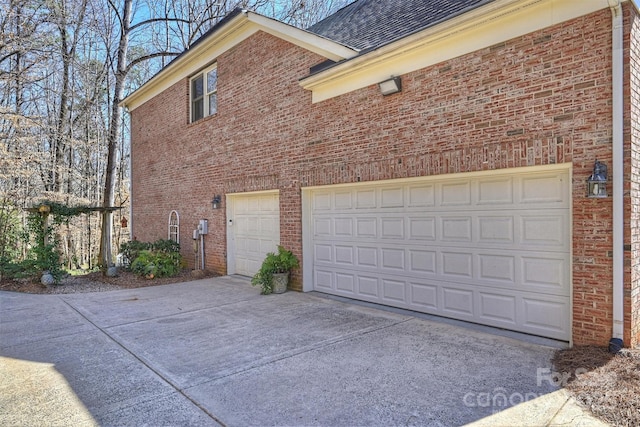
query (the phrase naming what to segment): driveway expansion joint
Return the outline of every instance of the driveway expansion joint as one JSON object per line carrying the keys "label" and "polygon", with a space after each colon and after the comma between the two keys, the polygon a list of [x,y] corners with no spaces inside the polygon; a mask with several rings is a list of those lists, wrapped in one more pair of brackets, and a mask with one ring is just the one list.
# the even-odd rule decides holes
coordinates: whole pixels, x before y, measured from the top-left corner
{"label": "driveway expansion joint", "polygon": [[124,351],[130,355],[153,373],[177,392],[197,407],[213,420],[223,427],[226,427],[226,424],[213,414],[197,401],[193,399],[169,379],[163,375],[149,364],[142,358],[130,350],[122,343],[105,329],[95,323],[66,300],[62,299],[63,302],[76,312],[118,346]]}

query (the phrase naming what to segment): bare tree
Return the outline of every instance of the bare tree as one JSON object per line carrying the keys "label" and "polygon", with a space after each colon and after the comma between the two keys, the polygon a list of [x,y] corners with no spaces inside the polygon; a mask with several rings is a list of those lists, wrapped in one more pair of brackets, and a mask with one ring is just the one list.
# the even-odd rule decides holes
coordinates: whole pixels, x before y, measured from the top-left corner
{"label": "bare tree", "polygon": [[307,28],[323,19],[340,8],[345,6],[354,0],[273,0],[268,2],[260,11],[281,21],[300,28]]}
{"label": "bare tree", "polygon": [[[210,0],[192,1],[182,0],[171,3],[166,0],[145,2],[145,18],[139,21],[134,20],[133,0],[123,0],[118,4],[113,0],[108,0],[109,7],[115,15],[119,34],[116,52],[113,57],[114,83],[110,105],[110,117],[107,142],[107,159],[103,197],[103,218],[101,234],[100,255],[103,271],[113,264],[112,244],[113,222],[112,210],[108,209],[114,205],[117,160],[122,118],[122,110],[119,104],[124,95],[127,76],[136,65],[159,58],[175,57],[186,47],[234,8],[240,6],[258,8],[266,4],[268,0],[240,1],[226,1],[214,2]],[[139,50],[142,54],[134,58],[129,58],[130,41],[139,31],[144,32],[143,40],[164,41],[165,45],[155,45],[153,51]],[[164,32],[164,37],[157,37]]]}
{"label": "bare tree", "polygon": [[[9,215],[0,215],[0,231],[5,237],[9,235],[1,218],[24,219],[24,209],[47,199],[71,205],[100,205],[104,208],[129,204],[127,188],[127,118],[118,105],[124,94],[133,91],[193,43],[236,7],[250,9],[304,28],[324,16],[344,0],[145,0],[0,0],[0,204]],[[104,268],[112,264],[113,214],[107,210],[101,219],[94,215],[74,220],[59,231],[68,268],[77,263],[91,265],[95,253],[100,252],[100,263]],[[124,234],[118,233],[117,238],[127,238]]]}

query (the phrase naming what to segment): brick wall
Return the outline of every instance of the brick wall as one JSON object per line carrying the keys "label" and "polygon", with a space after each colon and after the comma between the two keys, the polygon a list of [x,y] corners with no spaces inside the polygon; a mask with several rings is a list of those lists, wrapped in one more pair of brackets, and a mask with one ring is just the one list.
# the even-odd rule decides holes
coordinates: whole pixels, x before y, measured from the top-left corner
{"label": "brick wall", "polygon": [[[311,95],[297,84],[322,58],[265,33],[257,33],[217,59],[219,76],[219,114],[188,125],[188,83],[186,79],[133,111],[132,130],[134,233],[140,241],[166,236],[168,213],[174,208],[181,214],[181,242],[185,256],[193,263],[190,238],[198,218],[209,218],[210,234],[206,237],[207,266],[223,274],[226,270],[225,209],[211,210],[212,195],[279,188],[281,211],[281,242],[301,257],[301,187],[308,186],[573,162],[573,331],[575,344],[606,344],[611,336],[612,261],[612,199],[586,199],[585,182],[597,158],[611,167],[611,18],[609,9],[515,39],[403,76],[403,92],[382,98],[376,85],[312,105]],[[295,286],[300,289],[300,274],[294,276]]]}

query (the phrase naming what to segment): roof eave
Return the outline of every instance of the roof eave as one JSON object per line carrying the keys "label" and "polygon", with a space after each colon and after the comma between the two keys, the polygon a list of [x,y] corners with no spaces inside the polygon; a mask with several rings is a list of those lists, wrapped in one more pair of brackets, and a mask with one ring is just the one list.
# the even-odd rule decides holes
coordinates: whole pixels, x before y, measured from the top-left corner
{"label": "roof eave", "polygon": [[[426,51],[441,42],[471,31],[485,25],[492,24],[511,15],[545,4],[559,4],[557,16],[551,17],[551,21],[561,21],[574,16],[578,16],[607,7],[607,0],[583,0],[580,8],[563,4],[561,0],[496,0],[450,19],[374,49],[366,51],[355,57],[345,59],[331,66],[298,81],[302,87],[313,92],[313,102],[317,102],[371,85],[392,75],[401,75],[430,65],[426,59],[407,66],[400,59],[406,56]],[[521,32],[526,33],[529,29],[512,28],[510,33],[501,34],[495,30],[492,36],[482,40],[472,40],[469,44],[469,51],[477,50],[481,44],[489,46],[501,40],[517,36]],[[433,63],[438,63],[466,52],[461,49],[447,56],[448,53],[439,53],[433,56]],[[329,85],[334,87],[321,94]],[[358,74],[357,85],[353,78]]]}
{"label": "roof eave", "polygon": [[123,99],[118,105],[125,107],[131,111],[180,80],[195,73],[212,62],[222,53],[259,31],[263,31],[301,47],[333,61],[339,61],[358,55],[357,50],[325,38],[253,12],[243,10],[210,33],[206,34],[138,89]]}

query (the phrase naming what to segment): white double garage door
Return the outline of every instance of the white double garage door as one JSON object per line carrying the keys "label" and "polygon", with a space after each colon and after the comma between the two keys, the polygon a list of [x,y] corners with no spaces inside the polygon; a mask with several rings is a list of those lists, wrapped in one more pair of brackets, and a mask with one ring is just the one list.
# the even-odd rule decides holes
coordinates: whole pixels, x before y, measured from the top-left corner
{"label": "white double garage door", "polygon": [[[380,182],[307,188],[302,191],[303,273],[303,290],[310,290],[569,341],[571,304],[570,221],[570,170],[566,167],[535,167],[514,169],[475,174],[462,174]],[[257,271],[265,252],[275,249],[280,240],[278,192],[231,195],[228,214],[229,272],[250,275]]]}
{"label": "white double garage door", "polygon": [[304,288],[326,293],[569,341],[571,304],[570,221],[570,172],[568,168],[520,168],[497,172],[450,176],[315,188],[303,190]]}

